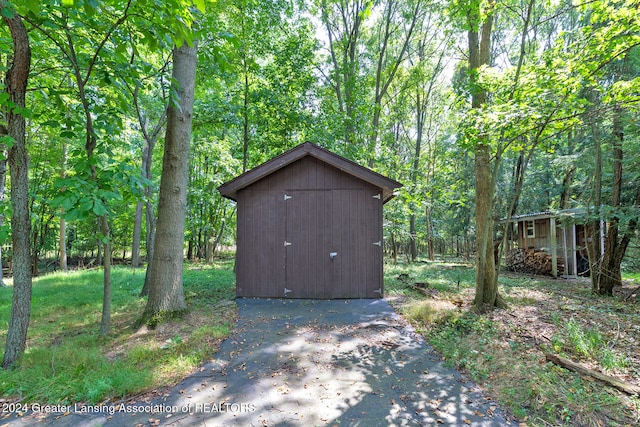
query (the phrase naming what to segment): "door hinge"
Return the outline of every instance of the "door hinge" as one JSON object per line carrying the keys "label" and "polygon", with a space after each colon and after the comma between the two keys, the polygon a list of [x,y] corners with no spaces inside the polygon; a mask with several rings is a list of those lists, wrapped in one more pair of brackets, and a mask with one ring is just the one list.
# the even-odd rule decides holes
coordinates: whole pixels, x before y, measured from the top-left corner
{"label": "door hinge", "polygon": [[381,194],[377,194],[371,197],[377,199],[381,200],[379,199],[381,199]]}
{"label": "door hinge", "polygon": [[294,197],[287,194],[284,194],[284,201],[288,200],[293,198]]}
{"label": "door hinge", "polygon": [[378,288],[380,289],[377,289],[372,292],[377,293],[381,295],[382,295],[382,288]]}
{"label": "door hinge", "polygon": [[285,247],[290,246],[293,244],[290,242],[284,241],[284,245]]}
{"label": "door hinge", "polygon": [[382,242],[380,241],[376,241],[378,242],[374,242],[373,245],[380,246],[380,247],[382,246]]}

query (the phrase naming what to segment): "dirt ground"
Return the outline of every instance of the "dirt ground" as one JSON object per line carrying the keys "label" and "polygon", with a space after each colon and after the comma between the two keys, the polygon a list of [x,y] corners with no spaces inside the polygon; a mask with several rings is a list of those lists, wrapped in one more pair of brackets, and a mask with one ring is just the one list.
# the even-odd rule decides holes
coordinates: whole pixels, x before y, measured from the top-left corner
{"label": "dirt ground", "polygon": [[[583,327],[585,331],[598,331],[607,347],[628,359],[628,368],[606,373],[614,378],[640,386],[640,318],[639,307],[640,287],[633,283],[627,283],[621,288],[615,289],[613,297],[599,297],[590,295],[590,283],[588,279],[560,279],[552,280],[544,278],[545,287],[528,289],[523,287],[510,290],[508,295],[514,303],[510,305],[509,310],[497,310],[490,315],[492,319],[502,326],[501,333],[504,338],[516,338],[537,347],[553,346],[553,338],[566,323],[572,319]],[[579,362],[588,368],[599,370],[604,368],[596,361],[584,356]]]}
{"label": "dirt ground", "polygon": [[[508,286],[501,286],[509,305],[508,309],[495,311],[487,315],[494,325],[498,337],[484,348],[491,355],[495,370],[481,384],[497,396],[514,401],[528,415],[517,414],[525,425],[545,425],[551,424],[604,426],[615,425],[640,425],[640,401],[637,397],[621,391],[590,376],[564,370],[556,366],[552,367],[545,355],[558,355],[617,380],[640,387],[640,286],[636,283],[625,283],[622,288],[615,289],[613,297],[594,296],[591,292],[591,284],[588,278],[568,279],[553,279],[538,276],[532,277],[509,273],[503,276]],[[474,294],[471,288],[461,294],[465,309],[470,309]],[[513,391],[513,382],[521,381],[525,390]]]}

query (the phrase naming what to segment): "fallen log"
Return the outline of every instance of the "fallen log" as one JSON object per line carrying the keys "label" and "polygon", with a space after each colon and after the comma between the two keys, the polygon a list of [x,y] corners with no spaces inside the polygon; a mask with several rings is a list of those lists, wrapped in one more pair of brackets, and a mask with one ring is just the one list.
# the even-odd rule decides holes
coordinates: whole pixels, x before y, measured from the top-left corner
{"label": "fallen log", "polygon": [[606,383],[611,386],[630,395],[636,395],[640,394],[640,386],[619,380],[615,378],[602,374],[601,372],[590,369],[580,364],[559,356],[551,354],[546,354],[545,356],[546,360],[572,371],[589,376]]}

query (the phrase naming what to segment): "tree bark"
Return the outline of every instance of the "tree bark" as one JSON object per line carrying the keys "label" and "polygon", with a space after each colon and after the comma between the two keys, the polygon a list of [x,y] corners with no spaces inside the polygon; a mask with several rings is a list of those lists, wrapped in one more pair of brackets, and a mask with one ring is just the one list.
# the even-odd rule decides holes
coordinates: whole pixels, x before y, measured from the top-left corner
{"label": "tree bark", "polygon": [[131,265],[132,268],[137,268],[140,264],[140,252],[141,232],[142,224],[143,202],[139,201],[136,206],[134,221],[133,238],[132,246]]}
{"label": "tree bark", "polygon": [[141,319],[141,323],[154,322],[163,318],[184,312],[186,308],[182,282],[182,275],[184,255],[184,235],[188,178],[193,101],[197,60],[197,45],[189,46],[185,43],[180,48],[174,48],[172,78],[174,89],[179,95],[179,108],[170,103],[167,112],[167,125],[159,199],[157,227],[153,261],[151,265],[149,295],[146,307]]}
{"label": "tree bark", "polygon": [[[67,257],[66,244],[66,222],[63,216],[64,212],[62,210],[59,223],[59,264],[61,271],[66,272],[68,271]],[[66,176],[66,172],[67,156],[68,152],[66,142],[63,142],[62,153],[62,166],[60,174],[61,178],[63,178]]]}
{"label": "tree bark", "polygon": [[[597,293],[603,295],[612,295],[614,287],[622,286],[621,264],[629,244],[637,228],[638,217],[631,218],[625,231],[621,229],[621,218],[617,215],[613,215],[608,221],[603,253],[597,269],[592,269],[593,290]],[[623,148],[624,132],[621,118],[622,112],[620,107],[616,106],[613,111],[613,130],[612,134],[613,162],[613,179],[611,195],[611,207],[615,209],[622,207],[623,161],[624,153]],[[640,189],[638,189],[633,204],[636,208],[640,203]]]}
{"label": "tree bark", "polygon": [[110,327],[110,318],[112,294],[111,281],[111,272],[112,254],[110,242],[110,229],[107,215],[100,216],[101,229],[104,239],[103,245],[104,249],[103,270],[103,300],[102,313],[100,327],[100,333],[104,336],[108,335]]}
{"label": "tree bark", "polygon": [[[152,173],[151,169],[153,161],[153,155],[154,149],[161,131],[166,121],[166,107],[151,132],[149,132],[148,125],[149,120],[143,113],[139,105],[138,88],[133,91],[134,102],[139,122],[145,143],[142,154],[142,162],[141,164],[142,176],[149,181],[152,181]],[[156,219],[154,210],[153,193],[153,185],[147,184],[144,192],[145,200],[144,204],[145,212],[145,219],[146,231],[145,236],[147,267],[144,284],[139,296],[148,296],[149,288],[149,275],[150,267],[153,257],[153,249],[155,237],[155,227]],[[135,244],[135,235],[134,237],[134,246]]]}
{"label": "tree bark", "polygon": [[[639,216],[635,215],[626,220],[615,211],[623,207],[622,196],[623,181],[624,139],[623,110],[621,105],[616,104],[612,110],[612,130],[611,139],[613,166],[613,179],[611,190],[610,206],[615,213],[606,219],[608,225],[605,230],[600,231],[600,226],[596,227],[591,237],[592,243],[589,247],[590,267],[593,292],[602,295],[612,295],[614,287],[622,286],[621,269],[621,264],[629,244],[637,229]],[[593,127],[594,137],[596,144],[596,168],[601,170],[596,172],[597,179],[593,186],[597,197],[601,198],[602,158],[600,141],[595,135],[600,133],[596,123]],[[620,80],[624,75],[628,75],[629,55],[627,54],[621,64],[613,70],[613,80]],[[638,189],[631,205],[636,208],[640,203],[640,189]],[[604,251],[600,254],[600,235],[604,232],[605,236],[604,243]],[[600,255],[596,258],[591,259],[592,253]],[[598,219],[605,220],[599,215],[598,215]],[[627,227],[623,227],[626,221]],[[602,214],[602,210],[598,211]]]}
{"label": "tree bark", "polygon": [[[25,117],[13,108],[6,112],[8,135],[14,140],[9,152],[8,158],[11,182],[11,203],[13,210],[11,221],[13,252],[13,293],[11,317],[9,323],[2,367],[6,369],[15,363],[24,352],[29,324],[32,287],[30,243],[29,184],[29,162],[25,138]],[[17,107],[24,108],[26,104],[26,89],[30,69],[31,55],[28,36],[21,17],[12,10],[13,17],[3,16],[3,20],[9,28],[13,42],[13,54],[11,65],[6,74],[5,89]],[[0,8],[6,9],[10,7],[6,1],[0,0]]]}
{"label": "tree bark", "polygon": [[[480,312],[496,307],[501,307],[505,304],[498,293],[493,240],[493,210],[495,186],[495,176],[492,175],[490,142],[487,135],[481,133],[476,136],[474,170],[475,175],[476,227],[476,293],[474,301],[475,309]],[[490,46],[493,22],[493,3],[482,16],[479,2],[471,2],[467,17],[469,26],[468,36],[469,58],[469,72],[471,95],[471,109],[481,109],[487,100],[487,94],[485,89],[481,87],[478,81],[478,74],[481,67],[491,63],[491,51]],[[493,173],[497,173],[498,162],[496,158]]]}
{"label": "tree bark", "polygon": [[[0,203],[4,203],[5,197],[6,184],[7,162],[6,158],[7,154],[6,148],[3,143],[0,151],[0,155],[3,159],[0,159]],[[2,246],[0,243],[0,287],[5,287],[3,271],[2,252]],[[7,130],[4,126],[0,126],[0,136],[4,136],[7,135]],[[4,226],[4,215],[0,215],[0,227]]]}

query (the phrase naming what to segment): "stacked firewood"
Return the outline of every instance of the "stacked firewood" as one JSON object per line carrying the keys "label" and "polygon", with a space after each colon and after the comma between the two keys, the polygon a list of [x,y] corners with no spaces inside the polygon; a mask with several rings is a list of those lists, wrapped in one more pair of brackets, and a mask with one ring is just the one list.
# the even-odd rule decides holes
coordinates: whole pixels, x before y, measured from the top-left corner
{"label": "stacked firewood", "polygon": [[519,249],[512,249],[507,255],[506,260],[506,266],[509,271],[531,274],[542,275],[552,275],[552,259],[551,255],[541,250],[527,249]]}

